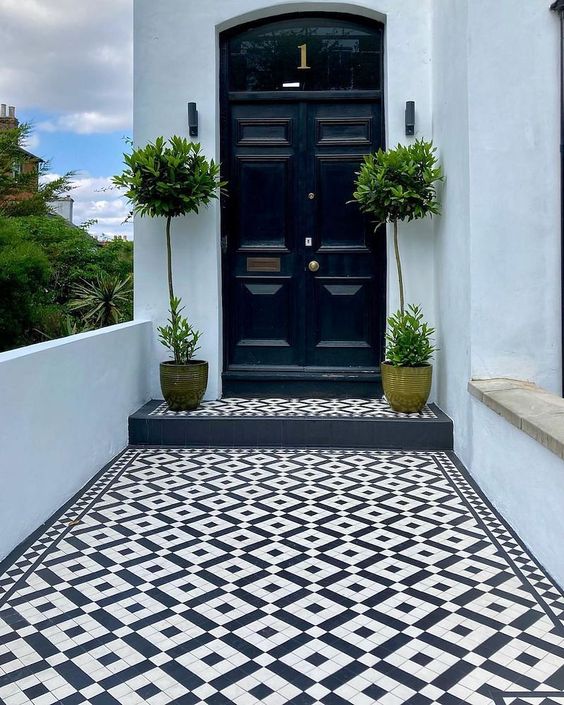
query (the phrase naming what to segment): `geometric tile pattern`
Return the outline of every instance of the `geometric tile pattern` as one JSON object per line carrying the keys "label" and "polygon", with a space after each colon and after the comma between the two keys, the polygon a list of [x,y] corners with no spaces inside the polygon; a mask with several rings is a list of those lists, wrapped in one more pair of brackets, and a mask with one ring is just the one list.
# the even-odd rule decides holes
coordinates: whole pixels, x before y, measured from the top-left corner
{"label": "geometric tile pattern", "polygon": [[2,581],[5,592],[0,604],[0,702],[10,705],[149,704],[200,705],[404,705],[564,705],[563,594],[515,538],[462,471],[445,453],[341,450],[130,449],[103,474],[72,507],[25,552]]}
{"label": "geometric tile pattern", "polygon": [[224,398],[216,401],[203,402],[198,409],[191,411],[172,412],[164,402],[148,414],[159,416],[262,417],[286,417],[307,418],[311,417],[340,418],[436,418],[436,414],[426,405],[420,414],[407,414],[393,411],[384,398],[366,399],[283,399],[279,398],[261,399]]}

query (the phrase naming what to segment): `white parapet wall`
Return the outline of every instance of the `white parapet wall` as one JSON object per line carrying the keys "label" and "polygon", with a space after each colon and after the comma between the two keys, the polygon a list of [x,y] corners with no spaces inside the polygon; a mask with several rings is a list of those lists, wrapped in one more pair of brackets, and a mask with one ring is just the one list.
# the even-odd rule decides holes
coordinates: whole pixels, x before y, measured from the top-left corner
{"label": "white parapet wall", "polygon": [[478,400],[471,398],[473,448],[471,466],[471,474],[492,503],[508,522],[537,559],[559,584],[564,588],[564,462],[558,455],[510,423]]}
{"label": "white parapet wall", "polygon": [[152,324],[147,321],[135,321],[87,333],[0,353],[0,560],[44,522],[85,484],[127,444],[127,416],[148,400],[148,369]]}

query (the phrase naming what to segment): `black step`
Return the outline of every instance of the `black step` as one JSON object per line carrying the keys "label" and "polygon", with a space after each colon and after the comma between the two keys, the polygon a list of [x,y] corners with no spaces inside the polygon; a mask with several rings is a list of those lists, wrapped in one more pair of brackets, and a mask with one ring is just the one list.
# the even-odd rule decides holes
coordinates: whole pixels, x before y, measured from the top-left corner
{"label": "black step", "polygon": [[[131,445],[197,447],[245,447],[294,448],[299,447],[332,448],[368,448],[422,450],[453,450],[453,423],[434,403],[426,407],[424,415],[411,415],[407,418],[389,411],[385,417],[368,417],[353,413],[349,415],[332,416],[324,411],[323,406],[337,400],[309,400],[302,404],[321,407],[318,411],[309,415],[286,415],[279,410],[291,400],[256,400],[240,400],[245,409],[250,407],[252,415],[241,415],[237,412],[216,413],[217,402],[205,405],[195,413],[164,414],[163,401],[153,400],[129,417],[129,440]],[[236,400],[224,400],[227,404],[240,402]],[[361,400],[360,405],[370,403],[370,400]]]}

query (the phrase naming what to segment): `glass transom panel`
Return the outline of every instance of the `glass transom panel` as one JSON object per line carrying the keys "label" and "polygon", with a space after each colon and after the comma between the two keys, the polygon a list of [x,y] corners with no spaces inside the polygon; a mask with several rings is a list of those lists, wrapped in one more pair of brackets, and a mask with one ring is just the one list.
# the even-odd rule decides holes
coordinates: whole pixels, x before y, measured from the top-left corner
{"label": "glass transom panel", "polygon": [[382,29],[376,25],[368,25],[342,19],[311,17],[306,19],[301,17],[273,22],[252,27],[230,38],[228,45],[229,57],[229,90],[242,92],[299,90],[308,91],[357,90],[379,90],[381,86]]}

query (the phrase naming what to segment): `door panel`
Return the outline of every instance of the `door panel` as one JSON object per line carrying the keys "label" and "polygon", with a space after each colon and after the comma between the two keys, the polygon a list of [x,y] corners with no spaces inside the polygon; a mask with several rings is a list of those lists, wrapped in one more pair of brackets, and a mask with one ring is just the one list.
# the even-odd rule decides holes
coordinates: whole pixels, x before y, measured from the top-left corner
{"label": "door panel", "polygon": [[364,315],[365,307],[369,304],[370,292],[370,281],[354,280],[350,278],[345,278],[340,281],[336,279],[327,279],[317,277],[315,281],[316,295],[315,299],[317,318],[315,346],[319,348],[371,348],[369,318]]}
{"label": "door panel", "polygon": [[257,276],[254,280],[238,281],[241,288],[240,299],[241,306],[240,335],[239,345],[248,347],[259,346],[267,346],[289,348],[293,344],[291,319],[292,313],[291,303],[293,295],[291,280],[270,278],[261,280]]}
{"label": "door panel", "polygon": [[292,142],[292,123],[291,119],[285,118],[268,118],[266,117],[262,119],[258,118],[240,118],[236,119],[237,146],[257,146],[276,145],[291,146]]}
{"label": "door panel", "polygon": [[[294,101],[235,100],[230,103],[229,116],[230,144],[228,197],[224,200],[224,233],[227,237],[226,292],[228,343],[228,369],[255,368],[308,370],[326,366],[341,370],[376,368],[381,360],[385,300],[385,237],[376,235],[351,198],[362,155],[381,146],[380,102],[358,101]],[[319,264],[318,272],[309,271],[308,264],[314,260]]]}
{"label": "door panel", "polygon": [[316,146],[347,145],[356,145],[370,147],[372,142],[371,140],[372,128],[372,117],[364,118],[316,118],[315,122],[316,136]]}
{"label": "door panel", "polygon": [[291,219],[292,189],[291,156],[237,156],[237,173],[238,197],[236,205],[237,213],[237,234],[240,248],[288,247],[289,223]]}
{"label": "door panel", "polygon": [[317,156],[315,165],[316,175],[315,179],[317,196],[316,203],[316,236],[320,248],[336,246],[352,247],[365,247],[366,235],[365,220],[360,213],[356,204],[350,202],[352,197],[353,185],[362,160],[362,156],[352,155],[329,155],[325,156]]}

